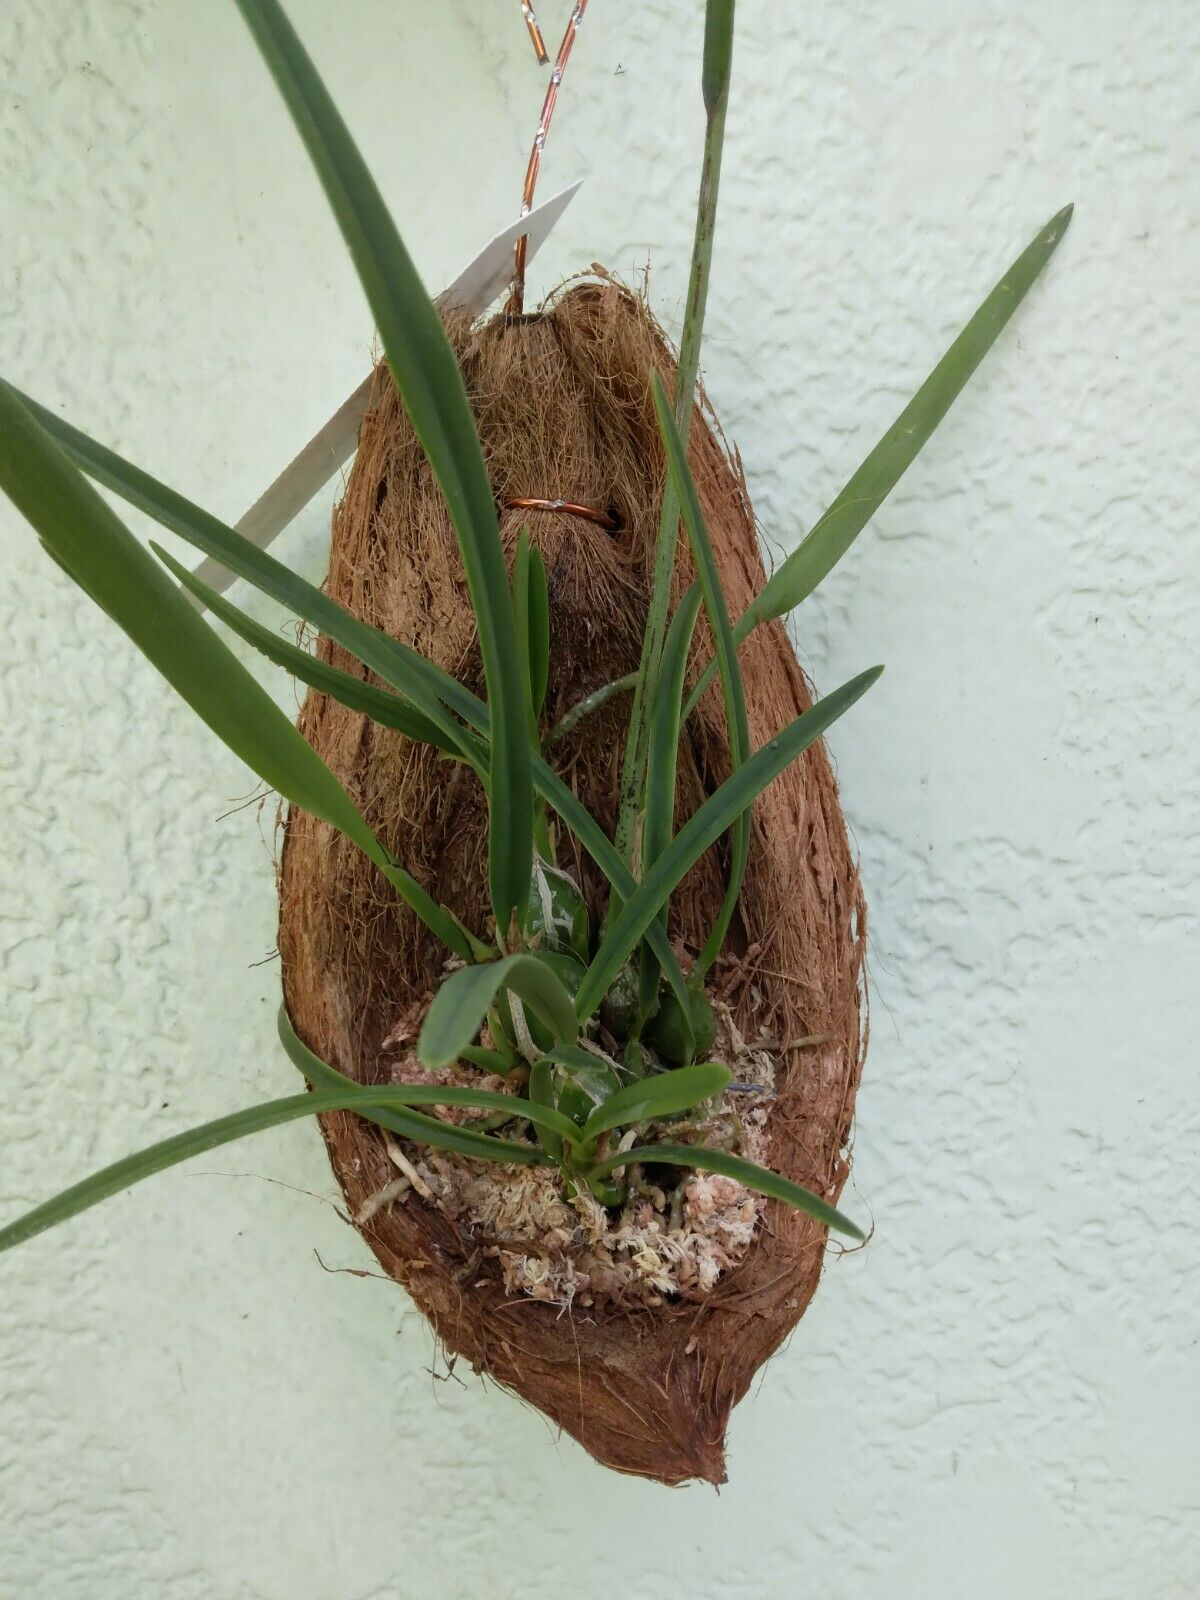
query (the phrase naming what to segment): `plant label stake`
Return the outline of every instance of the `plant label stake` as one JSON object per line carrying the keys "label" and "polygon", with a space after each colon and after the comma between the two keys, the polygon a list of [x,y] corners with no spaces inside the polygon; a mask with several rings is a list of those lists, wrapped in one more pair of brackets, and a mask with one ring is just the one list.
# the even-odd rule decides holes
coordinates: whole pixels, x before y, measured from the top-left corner
{"label": "plant label stake", "polygon": [[[234,526],[236,531],[260,549],[266,549],[355,453],[362,421],[369,408],[376,377],[374,369],[341,404]],[[436,300],[441,307],[481,314],[510,283],[514,253],[519,239],[526,239],[526,256],[531,259],[542,246],[583,183],[578,179],[496,234]],[[209,557],[197,566],[193,577],[212,590],[223,593],[234,580],[234,574],[222,563]],[[206,603],[193,592],[192,603],[203,612]]]}

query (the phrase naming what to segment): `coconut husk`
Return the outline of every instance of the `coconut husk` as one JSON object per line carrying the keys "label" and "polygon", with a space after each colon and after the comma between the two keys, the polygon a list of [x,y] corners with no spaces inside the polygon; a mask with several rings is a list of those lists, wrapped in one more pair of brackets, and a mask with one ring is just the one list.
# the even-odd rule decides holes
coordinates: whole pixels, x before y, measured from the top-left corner
{"label": "coconut husk", "polygon": [[[700,1300],[652,1309],[562,1308],[506,1293],[497,1261],[437,1208],[413,1194],[373,1213],[360,1230],[383,1268],[409,1291],[446,1349],[538,1407],[605,1465],[669,1483],[725,1480],[724,1437],[730,1410],[802,1316],[820,1277],[827,1231],[806,1216],[771,1202],[745,1259]],[[665,469],[648,382],[654,368],[673,386],[673,354],[642,299],[603,274],[566,285],[535,316],[477,324],[448,319],[497,497],[542,496],[611,509],[618,533],[564,513],[501,512],[506,550],[527,522],[545,560],[551,600],[552,645],[546,726],[592,690],[638,665]],[[749,871],[727,952],[712,976],[744,1035],[778,1040],[777,1098],[768,1123],[771,1163],[832,1201],[845,1184],[852,1111],[865,1042],[860,981],[865,934],[864,902],[825,747],[816,745],[768,788],[754,808]],[[282,858],[280,938],[286,1002],[297,1033],[322,1057],[363,1084],[387,1080],[380,1049],[399,1013],[428,1003],[445,955],[356,848],[307,813],[291,811]],[[328,592],[357,615],[410,645],[478,690],[482,680],[462,564],[446,509],[386,370],[382,368],[345,495],[334,516]],[[485,802],[472,775],[317,693],[308,694],[299,723],[394,856],[479,934],[487,927]],[[732,616],[741,613],[765,579],[740,463],[698,405],[688,448]],[[619,696],[552,750],[553,762],[612,836],[629,700]],[[781,624],[756,631],[741,650],[752,742],[756,747],[811,704],[811,691]],[[377,1127],[340,1112],[323,1118],[324,1139],[353,1217],[397,1176]],[[711,690],[689,722],[679,756],[680,821],[728,774],[720,690]],[[672,903],[670,931],[685,957],[699,950],[721,898],[723,857],[716,847],[691,872]],[[606,904],[606,884],[560,829],[559,858],[578,875],[596,915]],[[348,672],[362,667],[324,638],[319,653]],[[680,540],[676,594],[692,579],[690,551]],[[692,676],[710,656],[712,640],[698,628]]]}

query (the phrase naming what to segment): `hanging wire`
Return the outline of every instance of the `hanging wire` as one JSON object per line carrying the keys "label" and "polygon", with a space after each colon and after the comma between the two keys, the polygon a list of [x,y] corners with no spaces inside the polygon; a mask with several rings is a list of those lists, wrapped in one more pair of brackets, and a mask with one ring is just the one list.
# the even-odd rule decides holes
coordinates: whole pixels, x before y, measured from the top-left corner
{"label": "hanging wire", "polygon": [[528,32],[535,51],[538,65],[545,65],[549,58],[536,16],[532,6],[525,0],[521,0],[521,8]]}
{"label": "hanging wire", "polygon": [[[541,157],[565,68],[589,0],[576,0],[563,37],[551,75],[526,171],[520,216],[526,216],[532,208],[533,196],[541,161]],[[524,286],[528,236],[523,234],[516,244],[513,287],[506,311],[511,316],[521,315],[524,304]]]}
{"label": "hanging wire", "polygon": [[592,522],[609,532],[620,531],[621,523],[612,513],[572,501],[528,496],[513,496],[504,499],[504,506],[508,509],[519,509],[562,513],[579,517]]}
{"label": "hanging wire", "polygon": [[[530,212],[543,149],[565,67],[589,0],[576,0],[550,78],[526,172],[522,200],[521,217]],[[611,533],[620,532],[621,522],[612,512],[567,499],[529,496],[514,496],[504,499],[505,509],[556,513],[574,516],[595,524]],[[524,302],[524,282],[527,253],[527,236],[522,236],[516,244],[513,287],[506,309],[507,316],[516,317],[522,315]],[[523,2],[522,11],[541,64],[549,59],[531,6]]]}

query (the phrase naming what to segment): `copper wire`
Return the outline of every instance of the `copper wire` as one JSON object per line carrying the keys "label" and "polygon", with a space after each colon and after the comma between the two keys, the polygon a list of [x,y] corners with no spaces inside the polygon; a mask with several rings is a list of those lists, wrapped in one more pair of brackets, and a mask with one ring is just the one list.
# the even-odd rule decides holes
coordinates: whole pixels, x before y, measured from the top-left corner
{"label": "copper wire", "polygon": [[[576,0],[563,37],[551,75],[526,171],[520,216],[526,216],[531,209],[542,153],[564,71],[589,0]],[[513,287],[507,309],[509,315],[519,315],[523,311],[525,270],[527,251],[527,236],[523,234],[516,244]]]}
{"label": "copper wire", "polygon": [[594,523],[609,532],[617,532],[620,528],[620,522],[611,513],[571,501],[533,497],[508,497],[503,502],[506,509],[516,509],[558,512],[579,517]]}
{"label": "copper wire", "polygon": [[536,16],[532,6],[525,0],[521,0],[521,8],[530,38],[535,50],[538,64],[545,65],[549,58]]}
{"label": "copper wire", "polygon": [[[530,212],[544,146],[566,64],[589,0],[575,0],[551,75],[527,167],[522,196],[521,217]],[[573,501],[527,496],[507,497],[503,502],[506,509],[563,513],[587,520],[610,532],[617,532],[622,524],[611,513]],[[507,308],[508,316],[520,316],[523,312],[525,271],[527,255],[527,236],[523,235],[516,244],[513,286]],[[549,59],[532,6],[523,0],[522,12],[541,65]]]}

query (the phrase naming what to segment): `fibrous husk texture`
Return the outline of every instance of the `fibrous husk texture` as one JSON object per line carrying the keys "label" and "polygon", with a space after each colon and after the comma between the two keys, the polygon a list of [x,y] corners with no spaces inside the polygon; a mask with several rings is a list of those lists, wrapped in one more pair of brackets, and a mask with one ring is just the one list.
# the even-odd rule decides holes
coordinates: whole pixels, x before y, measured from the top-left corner
{"label": "fibrous husk texture", "polygon": [[[507,1294],[486,1240],[462,1234],[442,1212],[413,1195],[373,1216],[361,1231],[384,1269],[408,1290],[446,1348],[534,1404],[608,1466],[668,1482],[724,1479],[724,1436],[730,1410],[803,1313],[820,1275],[827,1233],[808,1217],[772,1202],[747,1257],[702,1300],[649,1309],[565,1310]],[[672,352],[641,298],[603,275],[566,285],[537,315],[513,321],[447,317],[498,499],[538,495],[611,509],[621,526],[615,534],[569,513],[501,511],[502,538],[509,553],[526,521],[547,565],[553,635],[545,727],[590,691],[634,669],[639,659],[665,469],[648,380],[654,368],[673,386]],[[726,953],[712,975],[747,1040],[766,1033],[780,1042],[779,1093],[768,1123],[771,1165],[832,1200],[846,1182],[850,1124],[864,1045],[860,980],[866,924],[862,896],[826,751],[814,746],[755,803],[749,873]],[[380,1048],[398,1014],[437,987],[444,953],[355,848],[309,814],[291,811],[282,861],[280,943],[287,1005],[298,1033],[321,1057],[363,1083],[386,1081]],[[382,368],[346,493],[334,516],[328,590],[339,602],[483,692],[473,620],[455,536],[440,494],[386,370]],[[485,801],[473,775],[315,692],[307,695],[300,727],[339,776],[391,853],[481,935],[487,926]],[[765,579],[740,466],[698,405],[688,448],[732,616],[741,614]],[[611,837],[630,697],[618,696],[549,753]],[[811,693],[782,624],[757,629],[740,652],[754,747],[811,704]],[[332,1163],[353,1214],[394,1176],[379,1129],[346,1113],[322,1122]],[[687,726],[678,762],[681,820],[729,772],[719,687],[712,689]],[[716,848],[694,869],[672,902],[670,931],[686,958],[699,950],[721,901],[723,856]],[[559,859],[580,876],[595,915],[606,905],[605,882],[560,828]],[[694,575],[686,538],[680,537],[675,595]],[[349,672],[364,669],[323,638],[320,653]],[[712,652],[702,619],[691,668],[693,677]],[[795,1047],[793,1040],[827,1034],[833,1042]]]}

